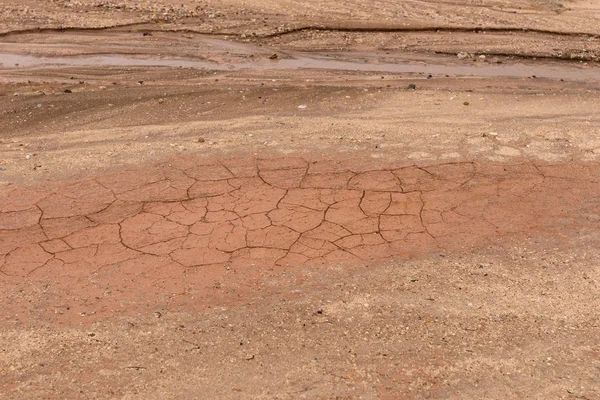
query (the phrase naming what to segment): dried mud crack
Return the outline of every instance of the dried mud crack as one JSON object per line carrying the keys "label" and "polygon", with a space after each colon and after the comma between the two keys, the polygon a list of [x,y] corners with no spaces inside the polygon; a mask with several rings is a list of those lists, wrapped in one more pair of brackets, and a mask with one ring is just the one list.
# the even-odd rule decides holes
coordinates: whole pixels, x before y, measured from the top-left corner
{"label": "dried mud crack", "polygon": [[0,1],[0,399],[8,399],[426,399],[600,399],[600,128],[599,6],[594,0],[474,0],[340,1],[290,0],[157,0],[138,2],[119,0]]}
{"label": "dried mud crack", "polygon": [[[547,165],[542,163],[498,164],[471,162],[416,166],[400,162],[381,169],[370,170],[368,160],[334,161],[287,158],[213,160],[189,157],[141,170],[123,171],[45,189],[14,188],[3,193],[0,217],[0,267],[5,295],[24,285],[46,285],[49,300],[66,292],[80,300],[71,306],[89,316],[118,311],[106,303],[121,303],[118,312],[132,314],[164,294],[175,294],[183,303],[195,294],[211,296],[224,281],[243,279],[256,284],[270,274],[301,273],[303,268],[327,264],[356,265],[415,258],[436,252],[467,252],[494,243],[511,243],[539,235],[565,235],[565,231],[593,229],[598,217],[599,166],[592,164]],[[12,299],[12,306],[20,309],[21,319],[31,312],[31,305]]]}

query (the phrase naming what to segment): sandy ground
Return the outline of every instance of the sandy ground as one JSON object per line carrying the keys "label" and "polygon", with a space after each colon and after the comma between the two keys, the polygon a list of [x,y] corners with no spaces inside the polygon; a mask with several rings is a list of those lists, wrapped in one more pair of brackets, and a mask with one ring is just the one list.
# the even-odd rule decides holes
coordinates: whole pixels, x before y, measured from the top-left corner
{"label": "sandy ground", "polygon": [[318,1],[42,1],[0,2],[0,329],[0,398],[192,399],[197,398],[600,399],[600,226],[600,8],[595,1],[338,1],[331,5]]}

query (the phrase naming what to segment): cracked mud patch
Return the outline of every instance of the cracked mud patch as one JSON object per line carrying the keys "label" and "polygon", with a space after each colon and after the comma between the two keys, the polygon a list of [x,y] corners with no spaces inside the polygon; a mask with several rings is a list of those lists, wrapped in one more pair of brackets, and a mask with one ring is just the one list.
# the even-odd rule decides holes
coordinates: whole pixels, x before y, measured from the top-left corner
{"label": "cracked mud patch", "polygon": [[136,4],[119,0],[0,1],[0,322],[0,399],[297,399],[432,399],[600,399],[600,229],[600,150],[598,113],[599,7],[593,0],[559,1],[520,0],[399,1],[231,0],[156,0]]}
{"label": "cracked mud patch", "polygon": [[[140,169],[114,172],[74,182],[57,183],[46,187],[14,187],[3,193],[0,209],[0,270],[6,307],[2,309],[2,319],[31,323],[32,318],[71,324],[158,310],[174,311],[241,302],[268,288],[269,280],[286,279],[300,283],[305,275],[329,264],[351,269],[392,260],[409,260],[433,254],[464,254],[492,245],[506,246],[541,237],[553,237],[561,247],[568,246],[571,234],[597,228],[600,212],[600,170],[597,164],[503,163],[470,162],[415,165],[390,161],[373,168],[372,163],[357,158],[336,160],[310,159],[300,157],[213,159],[188,156]],[[26,293],[37,292],[34,302]]]}

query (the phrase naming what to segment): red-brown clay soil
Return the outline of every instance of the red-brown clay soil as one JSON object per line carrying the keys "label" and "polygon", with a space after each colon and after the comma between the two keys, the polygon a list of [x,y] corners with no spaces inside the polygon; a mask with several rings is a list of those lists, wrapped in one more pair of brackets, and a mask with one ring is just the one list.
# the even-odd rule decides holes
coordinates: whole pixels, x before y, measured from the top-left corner
{"label": "red-brown clay soil", "polygon": [[[378,162],[355,153],[351,158],[268,157],[222,158],[179,156],[162,164],[105,173],[85,179],[5,191],[2,203],[2,280],[5,359],[13,361],[2,382],[8,396],[52,397],[55,391],[68,398],[138,397],[143,398],[290,398],[303,397],[444,398],[488,396],[492,398],[547,395],[572,399],[571,393],[596,394],[598,317],[595,313],[598,291],[597,227],[600,220],[600,165],[593,163],[552,163],[521,160],[510,163],[480,161],[431,164],[389,160]],[[557,372],[578,375],[544,388]]]}
{"label": "red-brown clay soil", "polygon": [[593,0],[426,1],[162,0],[135,3],[117,0],[0,1],[0,399],[356,399],[600,399],[600,108],[599,36],[600,9]]}
{"label": "red-brown clay soil", "polygon": [[[3,192],[0,220],[2,239],[0,271],[4,277],[2,290],[11,308],[3,310],[2,318],[11,319],[14,313],[25,322],[34,316],[50,322],[56,318],[53,308],[65,296],[71,298],[68,315],[59,319],[64,323],[79,323],[116,314],[129,316],[162,303],[161,296],[173,297],[167,309],[174,311],[208,296],[205,304],[218,304],[221,285],[244,284],[254,289],[272,273],[301,273],[303,269],[325,264],[353,266],[394,259],[411,259],[438,252],[463,252],[492,243],[511,243],[540,235],[555,236],[566,243],[570,240],[562,231],[593,230],[598,224],[600,168],[597,164],[502,163],[464,162],[416,165],[404,161],[376,163],[370,160],[310,160],[296,157],[253,159],[212,159],[187,157],[154,166],[111,173],[67,184],[58,184],[45,188],[15,188]],[[45,297],[35,302],[18,296],[23,287],[45,287]]]}

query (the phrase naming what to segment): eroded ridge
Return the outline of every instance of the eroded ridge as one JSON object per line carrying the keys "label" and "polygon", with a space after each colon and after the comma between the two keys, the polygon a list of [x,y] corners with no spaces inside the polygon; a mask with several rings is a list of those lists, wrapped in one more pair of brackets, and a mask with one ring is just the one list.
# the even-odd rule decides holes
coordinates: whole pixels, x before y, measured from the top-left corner
{"label": "eroded ridge", "polygon": [[369,160],[344,162],[307,160],[300,158],[206,160],[191,157],[152,167],[104,175],[48,189],[16,188],[5,191],[0,198],[0,271],[4,284],[12,285],[24,281],[51,282],[67,295],[83,298],[86,305],[101,304],[103,298],[127,292],[148,296],[198,293],[206,287],[212,287],[228,273],[242,274],[302,267],[322,263],[363,263],[394,257],[415,257],[426,252],[467,250],[490,241],[510,237],[525,237],[534,232],[548,232],[582,228],[597,223],[600,210],[599,169],[597,165],[538,165],[528,162],[512,165],[495,165],[470,162],[422,166],[402,164],[373,167]]}

